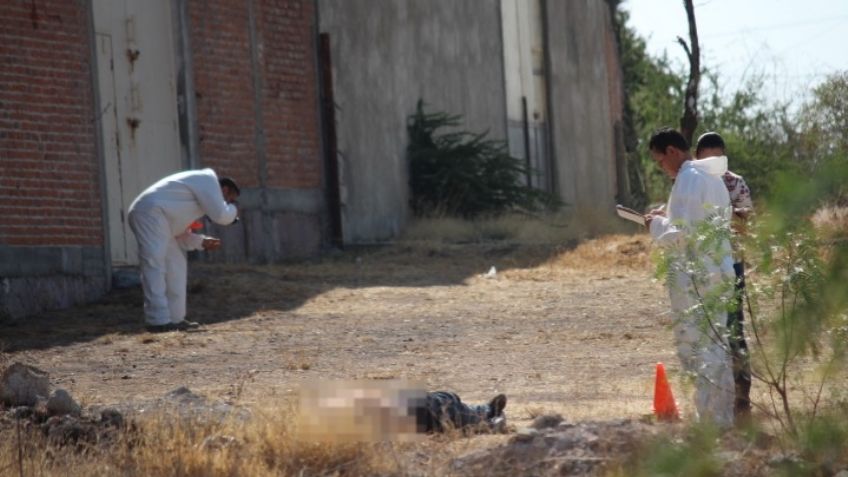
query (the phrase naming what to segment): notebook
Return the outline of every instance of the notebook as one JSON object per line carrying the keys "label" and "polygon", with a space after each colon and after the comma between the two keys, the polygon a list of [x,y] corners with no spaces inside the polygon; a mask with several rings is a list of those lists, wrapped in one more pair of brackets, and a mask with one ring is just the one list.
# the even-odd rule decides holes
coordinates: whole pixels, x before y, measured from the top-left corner
{"label": "notebook", "polygon": [[632,209],[623,206],[619,204],[616,207],[616,211],[619,217],[623,218],[644,226],[645,224],[645,220],[644,215]]}

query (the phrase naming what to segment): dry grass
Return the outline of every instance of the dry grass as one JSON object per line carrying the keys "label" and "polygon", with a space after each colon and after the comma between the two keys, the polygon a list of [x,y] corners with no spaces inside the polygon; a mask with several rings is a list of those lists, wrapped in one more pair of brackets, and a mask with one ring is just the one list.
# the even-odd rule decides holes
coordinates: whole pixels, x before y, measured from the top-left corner
{"label": "dry grass", "polygon": [[639,235],[611,235],[580,243],[576,248],[564,252],[553,258],[553,264],[560,267],[587,270],[650,270],[651,264],[650,256],[651,252],[651,241],[649,236],[645,234]]}
{"label": "dry grass", "polygon": [[318,442],[305,439],[298,426],[297,411],[292,405],[255,409],[250,420],[228,419],[220,422],[177,417],[165,413],[138,417],[119,434],[98,442],[58,443],[49,441],[34,425],[24,426],[19,439],[15,426],[0,426],[0,475],[51,476],[174,476],[187,477],[343,475],[348,476],[401,476],[406,475],[441,476],[450,474],[450,462],[456,456],[504,442],[507,437],[502,435],[483,435],[471,439],[457,431],[411,441],[353,442]]}
{"label": "dry grass", "polygon": [[[17,328],[14,333],[40,344],[49,335],[81,337],[80,341],[13,352],[14,358],[46,367],[74,394],[93,404],[154,397],[182,383],[213,397],[242,400],[256,410],[248,423],[231,422],[216,426],[180,423],[167,416],[142,420],[138,431],[108,449],[94,447],[81,450],[52,447],[36,432],[26,437],[25,475],[447,475],[451,458],[503,442],[508,436],[437,436],[415,443],[356,444],[310,444],[299,440],[289,407],[267,407],[268,402],[285,401],[305,378],[421,378],[430,388],[454,390],[470,402],[482,402],[502,390],[509,394],[508,417],[517,426],[541,413],[560,413],[570,421],[639,415],[649,410],[650,378],[634,379],[633,361],[652,363],[657,357],[653,327],[628,310],[623,316],[615,310],[641,307],[623,296],[622,303],[609,303],[593,292],[598,285],[633,288],[635,272],[619,268],[622,258],[602,258],[603,253],[617,255],[643,238],[627,236],[600,239],[598,246],[587,242],[571,252],[563,229],[525,218],[516,217],[474,225],[481,231],[473,244],[456,244],[448,240],[406,241],[390,247],[360,248],[316,261],[270,266],[193,266],[189,310],[208,327],[202,334],[136,334],[131,317],[140,315],[138,292],[113,294],[98,305],[55,313],[51,321]],[[0,469],[17,471],[17,441],[7,432],[0,437]],[[542,237],[531,245],[491,238],[518,227],[511,237]],[[581,277],[589,268],[607,275],[625,272],[626,278],[596,282],[604,277]],[[616,330],[629,324],[640,327],[628,337]],[[492,265],[497,265],[497,279],[480,278]],[[98,328],[120,316],[121,320],[108,332]],[[588,359],[596,353],[606,356],[599,366]],[[202,445],[210,437],[224,448]],[[654,293],[652,285],[639,288],[644,295]],[[591,313],[605,320],[584,321]]]}
{"label": "dry grass", "polygon": [[450,217],[437,217],[412,220],[401,238],[401,242],[472,243],[502,241],[526,244],[565,244],[598,236],[605,233],[629,231],[634,230],[608,211],[581,208],[558,214],[546,215],[508,214],[496,217],[467,220]]}
{"label": "dry grass", "polygon": [[17,437],[11,432],[0,443],[0,475],[17,475],[22,466],[24,475],[64,476],[69,475],[104,476],[124,475],[163,476],[210,476],[351,475],[400,474],[399,463],[390,453],[399,451],[395,447],[358,444],[314,444],[297,439],[297,430],[291,427],[290,411],[286,409],[268,409],[246,423],[234,421],[218,424],[176,420],[171,416],[150,417],[137,421],[137,429],[123,433],[114,443],[94,444],[82,447],[52,445],[38,431],[26,431],[22,442],[23,462],[19,462]]}
{"label": "dry grass", "polygon": [[830,206],[826,206],[817,210],[811,219],[813,224],[822,236],[826,238],[848,238],[848,207]]}
{"label": "dry grass", "polygon": [[[154,397],[183,384],[214,398],[226,397],[252,404],[254,419],[217,425],[179,422],[165,415],[140,421],[139,430],[108,448],[53,448],[35,431],[24,439],[25,475],[178,475],[182,476],[279,475],[449,475],[451,458],[505,441],[505,436],[438,436],[414,443],[350,444],[314,444],[299,439],[292,408],[280,404],[306,379],[408,378],[424,380],[429,388],[454,390],[470,402],[482,402],[500,391],[509,394],[508,414],[511,424],[521,426],[541,414],[558,413],[571,422],[642,416],[650,411],[653,362],[665,360],[671,373],[676,371],[665,295],[660,285],[650,282],[650,239],[645,235],[611,235],[587,241],[567,219],[544,221],[520,215],[466,223],[445,218],[416,222],[400,243],[387,247],[356,248],[313,261],[267,266],[193,264],[189,308],[193,317],[207,324],[203,333],[137,335],[141,313],[139,292],[113,294],[98,305],[54,313],[50,322],[10,328],[15,337],[35,344],[14,351],[11,357],[51,370],[77,396],[92,404]],[[0,432],[0,475],[18,472],[18,448],[13,429]],[[675,384],[684,412],[689,405],[685,392]],[[491,265],[497,265],[497,278],[482,278]],[[51,334],[65,341],[43,344]],[[589,212],[583,223],[595,220]]]}

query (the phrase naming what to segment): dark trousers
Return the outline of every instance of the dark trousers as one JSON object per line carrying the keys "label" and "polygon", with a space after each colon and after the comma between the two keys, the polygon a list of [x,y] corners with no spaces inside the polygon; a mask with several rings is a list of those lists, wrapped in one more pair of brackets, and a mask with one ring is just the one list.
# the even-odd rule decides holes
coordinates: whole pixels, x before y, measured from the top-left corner
{"label": "dark trousers", "polygon": [[736,276],[734,309],[728,313],[727,325],[729,332],[729,343],[732,359],[732,363],[735,385],[735,413],[737,416],[749,414],[751,406],[750,401],[751,376],[750,359],[743,329],[744,314],[743,309],[744,304],[743,299],[745,286],[744,273],[744,262],[734,263],[734,268]]}

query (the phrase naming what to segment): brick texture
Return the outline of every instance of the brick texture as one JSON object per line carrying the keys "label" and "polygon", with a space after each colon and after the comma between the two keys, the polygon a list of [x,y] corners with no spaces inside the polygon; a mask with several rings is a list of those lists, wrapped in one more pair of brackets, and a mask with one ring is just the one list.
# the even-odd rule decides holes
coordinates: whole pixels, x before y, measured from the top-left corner
{"label": "brick texture", "polygon": [[306,0],[262,0],[258,27],[262,41],[264,123],[267,137],[267,158],[269,187],[316,188],[321,187],[321,167],[319,143],[316,60],[314,22],[314,2]]}
{"label": "brick texture", "polygon": [[100,192],[90,67],[89,26],[86,2],[82,0],[4,0],[0,6],[0,199],[3,203],[0,215],[0,244],[11,245],[64,246],[103,245],[103,232],[101,217]]}
{"label": "brick texture", "polygon": [[257,157],[254,137],[255,123],[253,83],[251,72],[251,66],[248,10],[245,0],[198,0],[188,2],[191,33],[191,40],[200,148],[200,160],[203,166],[214,168],[219,175],[232,176],[241,186],[258,186]]}
{"label": "brick texture", "polygon": [[310,0],[198,0],[189,2],[192,51],[197,102],[201,163],[235,179],[246,186],[259,186],[259,175],[256,144],[255,98],[251,61],[248,7],[247,1],[253,1],[257,30],[259,69],[262,87],[261,98],[262,119],[266,136],[266,155],[269,187],[296,188],[321,188],[316,65],[314,38],[314,2]]}

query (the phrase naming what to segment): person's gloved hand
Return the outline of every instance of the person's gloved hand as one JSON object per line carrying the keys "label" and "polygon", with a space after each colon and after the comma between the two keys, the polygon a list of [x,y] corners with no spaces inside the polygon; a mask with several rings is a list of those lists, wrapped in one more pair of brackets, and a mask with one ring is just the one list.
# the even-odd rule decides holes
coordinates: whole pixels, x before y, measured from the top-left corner
{"label": "person's gloved hand", "polygon": [[217,238],[211,237],[205,237],[202,242],[203,249],[209,251],[218,249],[221,245],[221,240]]}

